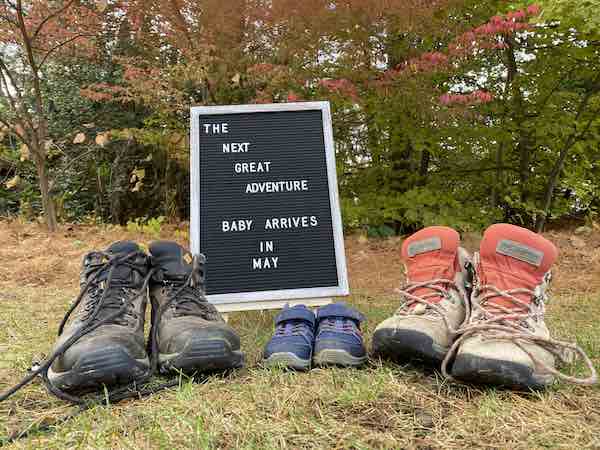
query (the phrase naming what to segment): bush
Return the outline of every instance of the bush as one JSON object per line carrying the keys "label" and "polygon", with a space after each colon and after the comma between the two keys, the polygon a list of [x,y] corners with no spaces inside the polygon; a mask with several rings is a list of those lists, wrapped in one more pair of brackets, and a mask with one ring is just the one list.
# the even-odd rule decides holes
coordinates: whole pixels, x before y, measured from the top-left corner
{"label": "bush", "polygon": [[157,217],[151,218],[143,217],[128,221],[126,226],[128,231],[140,233],[148,235],[156,239],[160,237],[162,225],[167,219],[163,216],[159,216]]}

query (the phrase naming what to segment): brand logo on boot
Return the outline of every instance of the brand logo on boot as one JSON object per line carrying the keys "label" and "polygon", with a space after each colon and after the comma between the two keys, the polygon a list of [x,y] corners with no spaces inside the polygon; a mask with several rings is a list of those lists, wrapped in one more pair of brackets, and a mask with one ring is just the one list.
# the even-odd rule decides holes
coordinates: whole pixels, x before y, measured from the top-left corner
{"label": "brand logo on boot", "polygon": [[496,252],[503,255],[512,257],[538,267],[541,265],[543,259],[544,253],[520,243],[509,240],[502,240],[497,243]]}
{"label": "brand logo on boot", "polygon": [[415,256],[419,254],[441,249],[441,239],[438,237],[434,237],[414,242],[409,245],[407,250],[409,258]]}

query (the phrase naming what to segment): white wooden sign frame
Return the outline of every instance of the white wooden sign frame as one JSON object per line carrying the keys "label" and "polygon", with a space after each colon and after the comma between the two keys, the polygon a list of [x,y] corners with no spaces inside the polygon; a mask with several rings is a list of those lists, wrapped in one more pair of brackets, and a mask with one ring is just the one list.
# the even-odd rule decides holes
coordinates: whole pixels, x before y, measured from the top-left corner
{"label": "white wooden sign frame", "polygon": [[222,114],[320,110],[322,114],[330,204],[338,281],[338,286],[231,293],[208,295],[208,300],[222,312],[274,309],[282,308],[287,302],[291,305],[301,303],[311,307],[330,303],[333,296],[345,296],[349,294],[349,288],[338,190],[331,116],[329,102],[299,102],[294,103],[192,107],[190,117],[190,145],[191,149],[190,162],[191,189],[190,220],[190,247],[193,254],[200,254],[200,185],[199,160],[200,156],[199,127],[199,116]]}

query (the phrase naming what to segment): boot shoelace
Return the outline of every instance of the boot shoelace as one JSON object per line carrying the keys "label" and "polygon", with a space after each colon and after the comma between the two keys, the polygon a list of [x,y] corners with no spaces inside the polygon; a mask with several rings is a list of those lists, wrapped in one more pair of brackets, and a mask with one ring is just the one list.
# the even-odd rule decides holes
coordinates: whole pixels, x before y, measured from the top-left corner
{"label": "boot shoelace", "polygon": [[[442,363],[441,369],[444,376],[448,378],[452,378],[447,369],[449,361],[453,359],[461,343],[467,338],[479,335],[484,339],[500,339],[514,343],[531,358],[534,363],[559,379],[576,384],[587,385],[595,384],[599,379],[593,363],[581,347],[576,344],[558,340],[533,334],[533,330],[528,321],[532,320],[536,322],[543,320],[545,308],[544,295],[525,288],[501,290],[492,285],[483,285],[475,288],[471,294],[472,316],[458,330],[459,337],[454,341]],[[564,363],[570,363],[576,355],[580,356],[590,372],[590,376],[586,378],[579,378],[566,375],[545,363],[526,348],[525,344],[534,344],[543,348]],[[498,297],[509,299],[514,304],[513,308],[489,302],[493,299]],[[525,294],[531,297],[531,302],[526,302],[515,296],[519,294]]]}
{"label": "boot shoelace", "polygon": [[174,307],[177,314],[196,315],[209,320],[220,319],[220,316],[214,305],[207,302],[201,290],[201,285],[203,282],[203,263],[197,255],[194,255],[192,261],[192,269],[187,277],[183,281],[179,280],[174,282],[170,281],[163,281],[168,292],[167,299],[162,305],[158,304],[157,300],[150,295],[150,299],[152,304],[152,320],[149,345],[150,347],[151,361],[150,374],[152,375],[158,371],[158,332],[163,313],[169,308]]}
{"label": "boot shoelace", "polygon": [[[171,298],[175,299],[169,305],[173,310],[176,316],[186,316],[193,315],[201,317],[208,320],[214,320],[218,315],[216,308],[205,300],[204,295],[199,287],[189,285],[184,281],[165,280],[163,283],[167,298]],[[181,289],[179,294],[176,296],[173,294]]]}
{"label": "boot shoelace", "polygon": [[[401,289],[396,290],[405,300],[396,311],[394,315],[408,316],[416,314],[413,305],[424,305],[424,311],[430,309],[442,318],[447,329],[454,336],[458,331],[452,327],[447,318],[447,311],[431,299],[441,297],[453,301],[452,297],[449,291],[451,289],[462,295],[461,290],[455,281],[447,279],[440,278],[421,282],[409,283]],[[416,295],[412,292],[423,288],[427,288],[435,291],[422,295]],[[465,324],[470,313],[470,303],[465,301],[464,304],[466,309],[465,320],[459,327],[460,328]]]}
{"label": "boot shoelace", "polygon": [[[88,281],[86,286],[88,295],[79,313],[79,320],[85,322],[92,316],[99,302],[102,301],[102,305],[99,311],[90,322],[90,324],[100,321],[110,314],[110,310],[119,311],[126,301],[126,298],[133,296],[132,301],[123,311],[123,313],[118,315],[109,321],[103,322],[103,324],[111,323],[121,325],[127,325],[127,316],[137,318],[137,314],[133,310],[133,300],[135,300],[135,291],[129,287],[131,285],[127,281],[113,278],[109,284],[106,280],[97,279],[103,274],[107,267],[106,263],[97,262],[109,257],[110,255],[100,252],[93,252],[87,256],[91,261],[85,265],[85,274]],[[83,295],[80,299],[78,298],[72,308],[68,311],[59,328],[59,337],[62,333],[63,328],[77,304],[83,300]],[[136,266],[130,263],[126,257],[119,265],[128,267],[133,270]],[[135,253],[131,259],[135,259]]]}
{"label": "boot shoelace", "polygon": [[361,335],[360,329],[356,326],[352,320],[345,318],[328,317],[328,318],[324,320],[319,323],[319,331],[322,332],[330,331],[335,332],[342,332],[348,334],[356,334]]}
{"label": "boot shoelace", "polygon": [[[118,281],[113,279],[114,270],[118,266],[127,266],[133,270],[137,267],[133,262],[139,253],[135,252],[122,256],[101,252],[97,252],[104,257],[105,262],[97,264],[91,276],[82,286],[80,292],[65,315],[59,327],[58,335],[60,336],[72,313],[81,302],[87,292],[91,289],[98,290],[91,297],[83,308],[85,317],[80,328],[68,339],[17,384],[4,392],[0,396],[0,402],[6,400],[37,377],[40,376],[49,392],[61,399],[80,406],[80,412],[103,401],[116,402],[128,398],[151,394],[179,384],[178,378],[149,389],[139,389],[138,385],[144,383],[157,372],[158,360],[158,349],[156,340],[158,327],[162,313],[189,286],[194,286],[193,276],[197,276],[199,269],[198,258],[194,256],[192,272],[181,286],[173,290],[170,296],[162,306],[153,304],[153,311],[158,311],[155,318],[156,324],[152,325],[151,340],[150,367],[147,373],[129,385],[114,389],[105,396],[97,396],[87,399],[72,395],[52,385],[48,377],[48,370],[57,358],[64,354],[70,347],[83,337],[101,326],[115,321],[132,308],[133,301],[148,293],[149,282],[155,270],[151,268],[143,281],[141,288],[132,296],[117,297],[109,294],[114,294],[114,284],[121,285]],[[100,294],[98,288],[98,278],[108,270],[105,286]],[[99,319],[99,313],[107,311],[107,306],[115,311]],[[117,310],[117,302],[117,298],[119,306]]]}
{"label": "boot shoelace", "polygon": [[291,321],[287,321],[278,325],[276,328],[274,335],[279,337],[288,336],[301,336],[305,334],[308,330],[308,325],[305,321],[299,320],[293,320]]}
{"label": "boot shoelace", "polygon": [[[124,286],[114,286],[114,281],[110,291],[106,293],[102,306],[102,312],[119,311],[128,297],[135,296],[135,292]],[[83,305],[80,316],[80,320],[84,322],[90,318],[103,295],[106,290],[96,285],[89,289],[88,301]],[[121,325],[127,325],[127,316],[137,318],[137,314],[134,311],[133,304],[129,303],[128,307],[124,309],[123,313],[114,318],[109,323]],[[102,320],[101,315],[96,315],[91,323]],[[107,321],[102,324],[107,324]]]}

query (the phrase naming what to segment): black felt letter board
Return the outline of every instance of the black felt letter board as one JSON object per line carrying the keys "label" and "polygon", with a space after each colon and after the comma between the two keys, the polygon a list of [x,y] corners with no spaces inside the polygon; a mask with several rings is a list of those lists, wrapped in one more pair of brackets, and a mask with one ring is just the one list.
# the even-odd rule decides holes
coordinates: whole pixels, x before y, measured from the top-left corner
{"label": "black felt letter board", "polygon": [[207,258],[206,283],[208,295],[215,294],[337,286],[338,282],[323,127],[322,110],[211,114],[198,116],[199,167],[200,195],[199,200],[200,250]]}

